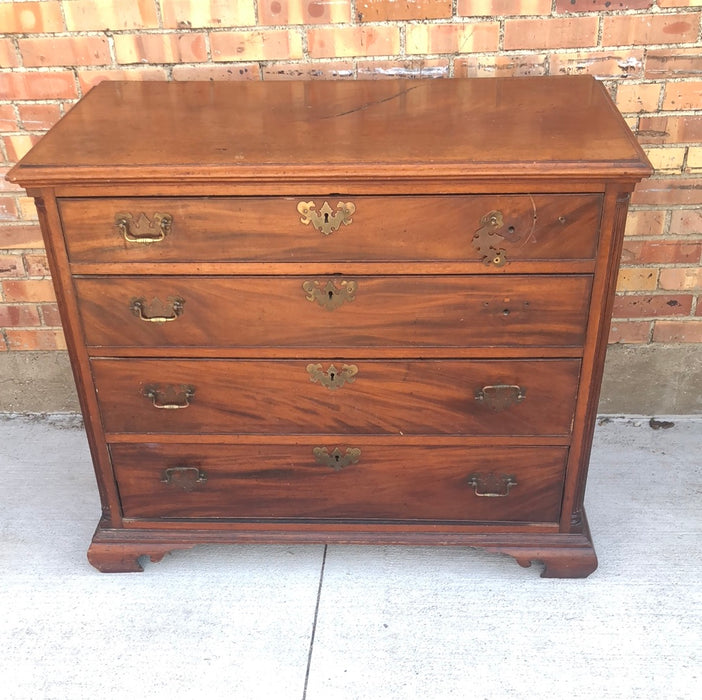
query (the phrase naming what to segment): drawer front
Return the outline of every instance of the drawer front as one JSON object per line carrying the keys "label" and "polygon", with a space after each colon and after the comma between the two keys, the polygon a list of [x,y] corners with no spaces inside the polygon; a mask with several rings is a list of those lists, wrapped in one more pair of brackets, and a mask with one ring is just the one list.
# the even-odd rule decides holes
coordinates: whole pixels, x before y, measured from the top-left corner
{"label": "drawer front", "polygon": [[349,347],[368,346],[403,347],[451,346],[496,347],[581,346],[584,339],[591,285],[591,276],[477,276],[429,277],[275,277],[198,278],[148,277],[82,278],[75,281],[88,346],[211,347]]}
{"label": "drawer front", "polygon": [[95,359],[91,361],[104,428],[108,433],[273,434],[389,434],[522,435],[569,435],[571,428],[580,364],[579,360],[453,360],[441,361],[369,360],[338,362],[316,359],[293,361]]}
{"label": "drawer front", "polygon": [[557,447],[452,447],[366,446],[356,439],[339,447],[316,443],[292,445],[262,445],[114,444],[110,447],[124,514],[127,518],[162,518],[349,519],[552,522],[558,520],[567,448]]}
{"label": "drawer front", "polygon": [[[565,195],[388,196],[382,197],[320,196],[260,198],[165,198],[59,199],[59,205],[70,259],[74,262],[108,263],[112,262],[303,261],[479,261],[489,258],[496,244],[508,260],[592,259],[595,254],[601,207],[601,194]],[[317,213],[328,203],[330,210],[325,224],[323,214],[318,226],[297,210],[301,202],[314,202]],[[356,209],[344,224],[336,209],[339,202],[351,202]]]}

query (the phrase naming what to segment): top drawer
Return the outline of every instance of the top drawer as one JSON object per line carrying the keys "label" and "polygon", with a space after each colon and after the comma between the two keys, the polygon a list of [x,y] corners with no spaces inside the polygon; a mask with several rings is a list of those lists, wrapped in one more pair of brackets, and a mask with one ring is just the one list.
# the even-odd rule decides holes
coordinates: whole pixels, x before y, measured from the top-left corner
{"label": "top drawer", "polygon": [[595,256],[600,215],[601,194],[567,195],[386,196],[268,197],[61,199],[59,205],[70,261],[86,263],[173,262],[438,261],[483,262],[498,266],[515,260],[587,260]]}

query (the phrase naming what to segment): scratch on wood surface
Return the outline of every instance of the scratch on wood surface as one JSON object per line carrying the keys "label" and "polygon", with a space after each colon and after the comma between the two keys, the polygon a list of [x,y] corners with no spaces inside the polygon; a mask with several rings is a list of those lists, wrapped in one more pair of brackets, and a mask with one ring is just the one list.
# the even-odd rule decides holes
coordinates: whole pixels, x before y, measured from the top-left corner
{"label": "scratch on wood surface", "polygon": [[334,114],[321,117],[318,119],[327,119],[339,117],[365,110],[371,107],[390,101],[410,92],[422,86],[416,85],[407,88],[393,95],[387,97],[362,104],[352,109]]}

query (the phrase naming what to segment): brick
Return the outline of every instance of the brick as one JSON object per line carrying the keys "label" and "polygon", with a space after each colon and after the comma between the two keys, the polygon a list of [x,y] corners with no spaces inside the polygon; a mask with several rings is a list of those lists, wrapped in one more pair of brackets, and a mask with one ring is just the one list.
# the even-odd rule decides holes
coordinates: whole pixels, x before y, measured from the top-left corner
{"label": "brick", "polygon": [[61,329],[45,329],[28,330],[7,329],[6,334],[8,349],[16,351],[55,350],[62,350],[66,349],[65,339]]}
{"label": "brick", "polygon": [[621,84],[617,86],[616,102],[617,106],[621,112],[650,112],[657,111],[662,87],[659,83],[641,83],[639,84]]}
{"label": "brick", "polygon": [[25,277],[25,270],[23,261],[21,256],[12,254],[0,255],[0,278]]}
{"label": "brick", "polygon": [[0,38],[0,68],[11,68],[19,66],[19,61],[15,47],[12,41],[8,38]]}
{"label": "brick", "polygon": [[614,321],[611,326],[608,343],[645,343],[649,342],[651,330],[651,321]]}
{"label": "brick", "polygon": [[674,210],[671,217],[670,230],[671,235],[702,235],[702,208],[696,209],[688,209]]}
{"label": "brick", "polygon": [[554,53],[550,59],[550,74],[578,75],[583,74],[620,78],[641,78],[643,74],[643,49],[627,49],[619,51],[597,51],[566,53]]}
{"label": "brick", "polygon": [[657,0],[658,6],[662,8],[677,7],[702,7],[702,0]]}
{"label": "brick", "polygon": [[452,14],[452,0],[356,0],[356,12],[358,21],[363,22],[442,19],[450,18]]}
{"label": "brick", "polygon": [[114,41],[116,61],[121,64],[148,63],[185,63],[202,62],[207,60],[207,53],[205,35],[200,33],[158,34],[142,34],[129,34],[115,35]]}
{"label": "brick", "polygon": [[168,28],[179,28],[184,29],[214,27],[228,27],[251,26],[256,23],[255,6],[253,2],[222,0],[161,0],[161,7],[163,18],[163,27]]}
{"label": "brick", "polygon": [[23,304],[19,305],[13,304],[4,304],[0,303],[0,327],[6,328],[11,327],[29,327],[42,325],[41,324],[36,305],[28,304]]}
{"label": "brick", "polygon": [[645,295],[631,294],[629,295],[617,295],[614,300],[613,313],[613,318],[621,319],[632,318],[649,318],[671,316],[689,315],[691,311],[693,295]]}
{"label": "brick", "polygon": [[551,11],[551,0],[458,0],[457,7],[457,16],[490,16],[494,17],[501,16],[528,15],[549,15]]}
{"label": "brick", "polygon": [[663,103],[663,109],[668,110],[690,110],[702,108],[702,81],[690,81],[684,82],[667,83]]}
{"label": "brick", "polygon": [[158,28],[158,17],[154,0],[131,0],[127,2],[116,0],[72,0],[63,4],[68,31],[115,30],[152,28]]}
{"label": "brick", "polygon": [[504,50],[533,49],[554,49],[583,48],[597,45],[598,19],[595,15],[591,17],[580,17],[537,19],[505,19],[504,40]]}
{"label": "brick", "polygon": [[620,46],[679,43],[696,41],[700,26],[699,15],[692,13],[685,14],[629,15],[603,16],[602,46]]}
{"label": "brick", "polygon": [[702,343],[702,319],[692,319],[684,321],[675,321],[663,320],[655,321],[653,333],[653,341],[663,343]]}
{"label": "brick", "polygon": [[7,302],[55,302],[55,297],[52,282],[48,279],[40,280],[7,280],[2,283],[4,293],[4,297]]}
{"label": "brick", "polygon": [[669,48],[656,50],[652,49],[647,51],[645,66],[645,77],[650,78],[679,78],[696,77],[702,75],[702,55],[698,48],[688,49]]}
{"label": "brick", "polygon": [[18,199],[19,212],[22,219],[26,221],[33,221],[38,219],[35,203],[33,198],[25,196],[24,197],[20,196]]}
{"label": "brick", "polygon": [[59,71],[41,71],[5,73],[0,73],[0,99],[18,100],[73,99],[78,97],[73,71],[61,70]]}
{"label": "brick", "polygon": [[[19,212],[17,207],[16,198],[14,197],[2,196],[4,197],[0,197],[0,222],[5,221],[15,221],[19,216]],[[0,248],[7,248],[7,246],[0,245]],[[0,237],[0,243],[2,243],[2,239]],[[0,231],[2,231],[2,227],[0,227]]]}
{"label": "brick", "polygon": [[651,178],[638,184],[632,196],[632,203],[638,205],[652,205],[656,206],[677,205],[697,205],[702,204],[702,178],[675,177],[673,178]]}
{"label": "brick", "polygon": [[647,9],[653,5],[653,0],[556,0],[556,13],[562,13],[595,12],[603,12],[624,10]]}
{"label": "brick", "polygon": [[454,59],[454,75],[458,78],[489,77],[534,76],[547,75],[547,54],[528,54],[526,55],[511,55],[471,56]]}
{"label": "brick", "polygon": [[702,171],[702,145],[688,148],[687,163],[684,171],[689,173]]}
{"label": "brick", "polygon": [[308,62],[298,63],[273,63],[263,67],[262,71],[263,79],[267,81],[274,80],[350,79],[354,79],[356,72],[354,61],[336,61],[324,63],[312,63]]}
{"label": "brick", "polygon": [[464,53],[471,53],[497,50],[499,39],[499,24],[495,22],[482,22],[478,23],[440,24],[433,25],[429,24],[407,25],[406,30],[406,50],[407,54]]}
{"label": "brick", "polygon": [[78,70],[78,78],[83,93],[85,93],[91,88],[105,80],[132,80],[136,81],[155,80],[166,80],[167,75],[164,69],[159,67],[133,67],[133,68],[121,70],[117,69]]}
{"label": "brick", "polygon": [[702,288],[702,267],[690,267],[688,268],[665,268],[661,269],[660,274],[659,287],[663,290],[697,290]]}
{"label": "brick", "polygon": [[34,254],[28,254],[24,256],[25,266],[28,277],[50,277],[50,272],[46,255]]}
{"label": "brick", "polygon": [[630,236],[661,236],[664,232],[666,215],[666,211],[660,210],[631,210],[627,217],[625,235]]}
{"label": "brick", "polygon": [[261,76],[259,64],[255,63],[237,63],[236,65],[220,66],[212,66],[208,65],[196,66],[186,66],[182,65],[174,66],[172,73],[174,80],[182,81],[189,80],[207,80],[211,81],[232,80],[260,80]]}
{"label": "brick", "polygon": [[380,60],[358,61],[357,66],[358,79],[410,78],[433,78],[448,77],[450,69],[448,59],[416,59],[412,60],[394,60],[384,61]]}
{"label": "brick", "polygon": [[13,131],[17,130],[18,126],[17,120],[13,106],[9,104],[0,105],[0,131]]}
{"label": "brick", "polygon": [[49,304],[41,304],[37,306],[41,314],[44,326],[62,326],[57,304],[53,303]]}
{"label": "brick", "polygon": [[259,25],[280,25],[284,26],[300,24],[315,24],[346,23],[351,21],[351,3],[335,0],[258,0],[258,11]]}
{"label": "brick", "polygon": [[39,249],[44,247],[43,241],[40,229],[38,225],[28,224],[4,225],[0,224],[0,249]]}
{"label": "brick", "polygon": [[360,26],[362,27],[312,28],[308,30],[308,47],[309,55],[313,58],[338,58],[358,56],[394,55],[400,52],[399,28],[391,26]]}
{"label": "brick", "polygon": [[64,25],[59,2],[54,0],[49,2],[18,2],[0,3],[0,25],[3,33],[39,33],[60,32],[64,30]]}
{"label": "brick", "polygon": [[297,32],[286,30],[264,30],[262,31],[247,31],[219,32],[210,34],[210,42],[213,61],[249,61],[303,58],[302,38]]}
{"label": "brick", "polygon": [[4,195],[9,193],[13,195],[24,192],[24,190],[16,184],[7,181],[6,176],[12,166],[6,165],[4,166],[0,166],[0,195]]}
{"label": "brick", "polygon": [[111,63],[111,58],[107,38],[100,36],[76,36],[72,37],[60,37],[19,39],[18,44],[24,67],[62,66],[87,65],[103,65]]}
{"label": "brick", "polygon": [[16,162],[20,160],[40,138],[39,135],[20,133],[3,136],[2,138],[8,158],[12,162]]}
{"label": "brick", "polygon": [[702,243],[671,240],[657,240],[651,241],[627,240],[624,245],[621,262],[625,265],[658,263],[662,264],[675,263],[698,263],[702,254]]}
{"label": "brick", "polygon": [[647,147],[645,151],[651,163],[657,172],[681,172],[686,150],[684,147]]}
{"label": "brick", "polygon": [[702,142],[702,115],[694,115],[674,116],[640,117],[639,124],[636,134],[640,143],[685,143]]}
{"label": "brick", "polygon": [[655,268],[621,268],[617,280],[617,291],[623,292],[628,291],[652,291],[656,289],[657,283],[657,274],[658,270]]}
{"label": "brick", "polygon": [[21,124],[24,129],[32,131],[39,130],[47,130],[53,126],[61,117],[61,112],[58,104],[50,103],[45,104],[37,103],[18,104],[18,110]]}

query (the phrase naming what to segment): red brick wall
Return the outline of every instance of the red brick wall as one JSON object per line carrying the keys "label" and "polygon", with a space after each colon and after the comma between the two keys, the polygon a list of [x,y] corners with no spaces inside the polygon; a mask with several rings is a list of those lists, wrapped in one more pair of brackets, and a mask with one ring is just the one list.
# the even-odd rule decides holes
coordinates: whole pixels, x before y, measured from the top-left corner
{"label": "red brick wall", "polygon": [[1,176],[91,86],[104,79],[157,79],[272,80],[298,78],[344,79],[407,76],[447,77],[592,73],[604,81],[657,169],[656,177],[642,184],[635,194],[625,243],[611,341],[621,343],[702,343],[702,267],[702,44],[700,40],[702,0],[259,0],[255,2],[224,0],[52,0],[0,2],[0,352],[60,348],[64,346],[33,204],[21,190],[3,181]]}

